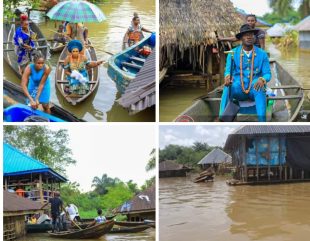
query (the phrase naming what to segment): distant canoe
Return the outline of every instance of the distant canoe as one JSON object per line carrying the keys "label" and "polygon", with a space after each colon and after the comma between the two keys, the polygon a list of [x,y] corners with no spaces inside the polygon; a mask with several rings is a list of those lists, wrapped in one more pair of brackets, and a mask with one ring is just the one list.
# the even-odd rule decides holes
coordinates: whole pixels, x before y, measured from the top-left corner
{"label": "distant canoe", "polygon": [[[13,42],[13,39],[16,29],[19,25],[19,23],[16,24],[12,22],[8,23],[4,23],[3,26],[3,54],[4,60],[12,69],[15,73],[19,79],[21,79],[21,75],[19,72],[19,70],[17,62],[17,57],[14,50],[15,46]],[[46,39],[43,34],[39,28],[32,20],[29,21],[30,29],[37,34],[37,38],[35,42],[35,48],[41,51],[46,60],[47,59],[48,53],[48,44]]]}
{"label": "distant canoe", "polygon": [[138,50],[147,45],[153,49],[155,48],[155,34],[151,34],[151,35],[143,39],[136,44],[130,47],[111,57],[108,62],[108,74],[111,79],[116,83],[117,88],[120,93],[124,93],[126,88],[130,82],[135,78],[137,74],[143,66],[145,62],[147,57],[143,56],[139,54]]}
{"label": "distant canoe", "polygon": [[53,54],[62,52],[66,45],[62,43],[60,43],[56,41],[54,42],[53,42],[50,48],[50,52]]}
{"label": "distant canoe", "polygon": [[109,233],[135,233],[144,231],[149,228],[151,227],[147,225],[140,225],[142,226],[130,227],[116,227],[114,226]]}
{"label": "distant canoe", "polygon": [[115,225],[129,227],[133,227],[142,226],[146,225],[154,227],[155,225],[155,221],[143,221],[139,222],[123,221],[115,221]]}
{"label": "distant canoe", "polygon": [[[88,70],[89,78],[89,84],[90,90],[85,95],[69,94],[65,93],[65,88],[69,83],[66,78],[65,74],[65,70],[63,68],[63,64],[68,54],[67,45],[63,50],[59,58],[55,72],[55,83],[58,90],[67,102],[71,104],[71,105],[75,105],[82,102],[88,98],[95,91],[99,85],[99,67],[92,68]],[[90,61],[97,61],[97,58],[95,49],[91,46],[88,50],[91,58]]]}
{"label": "distant canoe", "polygon": [[49,232],[49,235],[54,238],[67,239],[97,239],[110,232],[114,224],[114,221],[107,221],[107,222],[99,224],[80,230],[73,230],[57,232],[55,233]]}
{"label": "distant canoe", "polygon": [[[273,97],[268,97],[266,116],[267,116],[267,121],[274,122],[291,122],[296,120],[301,109],[304,99],[304,93],[300,84],[276,61],[270,61],[270,65],[273,77],[268,86],[277,95]],[[179,122],[212,122],[219,121],[219,114],[220,106],[223,90],[223,86],[220,86],[202,98],[195,101],[195,103],[188,108],[177,117],[174,121]],[[257,120],[255,104],[250,106],[240,107],[241,111],[237,115],[236,121],[256,122]]]}
{"label": "distant canoe", "polygon": [[43,223],[41,224],[26,224],[26,229],[27,233],[44,233],[51,230],[52,228],[52,224],[50,223]]}
{"label": "distant canoe", "polygon": [[[3,80],[3,108],[6,108],[15,104],[22,103],[20,104],[25,104],[27,99],[22,90],[21,86],[15,84],[9,81],[5,80]],[[50,103],[51,115],[59,118],[65,121],[70,122],[84,122],[84,120],[80,119],[71,113],[59,106],[51,102],[52,103]]]}

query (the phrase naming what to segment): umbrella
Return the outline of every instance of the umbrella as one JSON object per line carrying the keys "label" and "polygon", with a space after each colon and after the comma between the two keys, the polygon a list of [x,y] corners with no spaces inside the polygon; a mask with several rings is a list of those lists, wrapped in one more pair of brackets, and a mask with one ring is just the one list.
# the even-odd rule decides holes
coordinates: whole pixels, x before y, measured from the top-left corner
{"label": "umbrella", "polygon": [[59,3],[52,8],[47,14],[48,17],[53,20],[63,21],[67,21],[72,23],[91,22],[101,22],[106,19],[106,18],[102,11],[95,5],[86,1],[80,0],[67,0],[69,1],[64,1]]}

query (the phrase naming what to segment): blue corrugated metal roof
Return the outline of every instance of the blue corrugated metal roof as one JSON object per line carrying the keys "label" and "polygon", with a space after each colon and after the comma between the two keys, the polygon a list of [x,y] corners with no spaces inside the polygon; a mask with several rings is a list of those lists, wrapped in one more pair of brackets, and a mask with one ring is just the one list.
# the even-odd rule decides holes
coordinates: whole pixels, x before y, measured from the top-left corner
{"label": "blue corrugated metal roof", "polygon": [[53,176],[61,180],[62,181],[66,181],[67,179],[63,177],[51,169],[50,167],[43,163],[29,156],[12,146],[6,143],[3,143],[3,172],[4,176],[19,175],[31,173],[42,173],[47,172],[49,173]]}

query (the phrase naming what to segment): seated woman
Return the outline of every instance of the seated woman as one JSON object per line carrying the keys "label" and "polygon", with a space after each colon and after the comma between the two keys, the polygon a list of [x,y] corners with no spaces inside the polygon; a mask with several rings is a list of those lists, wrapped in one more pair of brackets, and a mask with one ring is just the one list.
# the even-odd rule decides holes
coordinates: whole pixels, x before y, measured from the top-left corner
{"label": "seated woman", "polygon": [[147,32],[152,33],[152,31],[148,30],[142,26],[141,26],[140,22],[140,18],[138,17],[137,13],[135,13],[131,24],[128,29],[125,35],[124,40],[125,47],[129,47],[135,44],[144,38],[143,33],[143,32]]}
{"label": "seated woman", "polygon": [[24,67],[31,61],[30,55],[32,51],[35,46],[33,39],[33,37],[34,39],[36,34],[30,29],[29,25],[28,18],[26,15],[22,15],[21,18],[21,26],[16,29],[15,33],[13,38],[15,47],[15,52],[17,56],[17,62],[19,67],[19,71],[21,75],[23,72]]}
{"label": "seated woman", "polygon": [[107,221],[106,217],[103,215],[102,216],[102,212],[103,214],[102,209],[99,208],[97,211],[98,216],[94,219],[94,221],[90,223],[87,227],[89,227],[94,226],[94,225],[103,223]]}
{"label": "seated woman", "polygon": [[93,68],[97,67],[105,61],[100,61],[90,62],[85,55],[82,54],[83,47],[82,43],[78,40],[73,40],[68,43],[68,50],[70,54],[65,59],[63,68],[65,69],[66,77],[69,83],[69,87],[65,89],[66,94],[70,94],[85,95],[89,90],[89,83],[88,68]]}
{"label": "seated woman", "polygon": [[24,93],[29,100],[32,108],[37,109],[39,106],[39,104],[42,104],[43,108],[46,113],[50,114],[50,108],[49,104],[50,98],[50,80],[49,76],[51,69],[46,63],[45,65],[45,60],[43,54],[39,51],[35,51],[33,57],[33,63],[29,64],[26,68],[22,76],[22,81],[21,85]]}

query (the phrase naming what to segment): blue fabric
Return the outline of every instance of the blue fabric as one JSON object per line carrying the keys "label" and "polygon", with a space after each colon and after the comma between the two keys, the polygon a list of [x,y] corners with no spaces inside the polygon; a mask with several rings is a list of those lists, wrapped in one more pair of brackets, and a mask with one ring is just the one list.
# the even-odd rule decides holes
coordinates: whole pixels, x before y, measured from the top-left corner
{"label": "blue fabric", "polygon": [[34,33],[29,29],[30,34],[28,34],[22,31],[21,27],[19,27],[18,29],[17,27],[15,34],[13,38],[14,42],[14,45],[18,48],[17,50],[18,64],[21,64],[25,58],[28,53],[28,52],[24,47],[25,44],[30,46],[34,48],[35,46],[34,42],[32,41],[31,36]]}
{"label": "blue fabric", "polygon": [[71,40],[68,44],[68,51],[71,52],[72,52],[73,49],[78,48],[79,51],[82,51],[83,50],[83,46],[81,42],[82,41],[76,40]]}
{"label": "blue fabric", "polygon": [[[240,56],[242,49],[241,45],[233,49],[234,55],[234,59],[233,78],[233,82],[231,88],[232,93],[232,98],[238,100],[242,101],[249,100],[255,101],[256,105],[256,110],[259,122],[266,122],[266,109],[267,101],[266,94],[265,90],[261,90],[257,91],[254,89],[254,85],[258,80],[261,76],[265,79],[267,83],[271,80],[271,74],[268,56],[265,51],[255,46],[254,49],[256,55],[254,59],[253,79],[250,91],[247,95],[242,90],[240,79]],[[243,74],[244,88],[248,90],[250,80],[252,53],[248,56],[243,53]],[[228,87],[224,87],[223,95],[220,108],[220,117],[223,112],[228,102]],[[229,54],[226,61],[225,76],[230,75],[231,59],[232,55]]]}
{"label": "blue fabric", "polygon": [[102,223],[106,222],[106,218],[103,216],[99,216],[95,218],[96,223]]}
{"label": "blue fabric", "polygon": [[[30,64],[31,73],[29,77],[28,90],[31,96],[32,96],[35,100],[38,89],[40,83],[45,71],[45,65],[41,70],[37,71],[35,68],[35,66],[34,64]],[[43,104],[45,104],[49,103],[50,97],[50,87],[51,89],[50,82],[50,78],[48,77],[46,81],[40,96],[39,98],[39,102]]]}

